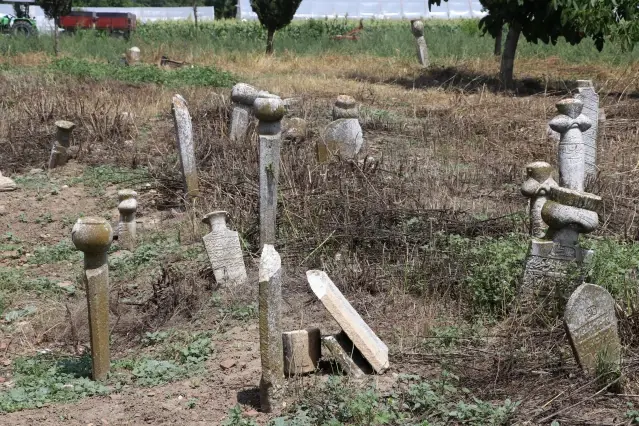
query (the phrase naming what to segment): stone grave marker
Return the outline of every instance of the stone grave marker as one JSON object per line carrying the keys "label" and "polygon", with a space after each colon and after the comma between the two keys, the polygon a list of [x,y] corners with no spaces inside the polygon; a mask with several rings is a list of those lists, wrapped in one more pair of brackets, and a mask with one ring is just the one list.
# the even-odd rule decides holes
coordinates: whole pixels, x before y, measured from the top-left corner
{"label": "stone grave marker", "polygon": [[231,141],[241,141],[246,137],[253,114],[252,109],[253,104],[258,96],[258,90],[253,86],[243,83],[239,83],[232,87],[231,98],[233,105],[229,135]]}
{"label": "stone grave marker", "polygon": [[339,95],[336,101],[333,110],[333,120],[325,129],[323,140],[318,142],[317,148],[318,162],[325,162],[329,160],[332,154],[338,154],[342,158],[355,158],[359,153],[364,144],[363,136],[363,132],[359,122],[359,111],[355,99],[350,96],[344,95]]}
{"label": "stone grave marker", "polygon": [[330,279],[325,272],[317,270],[309,270],[306,275],[310,286],[314,293],[326,308],[364,357],[377,373],[381,373],[389,368],[388,348],[370,328]]}
{"label": "stone grave marker", "polygon": [[10,178],[2,175],[1,171],[0,173],[0,192],[5,192],[12,191],[17,189],[17,186],[15,182]]}
{"label": "stone grave marker", "polygon": [[411,30],[415,38],[417,46],[417,54],[419,62],[423,67],[429,67],[429,61],[428,50],[424,35],[424,23],[420,20],[411,20]]}
{"label": "stone grave marker", "polygon": [[603,288],[597,285],[585,283],[579,286],[573,293],[567,303],[564,315],[564,324],[575,357],[581,368],[590,373],[595,373],[598,362],[603,361],[608,368],[614,366],[618,371],[621,360],[621,348],[615,311],[615,302],[611,295]]}
{"label": "stone grave marker", "polygon": [[583,102],[583,114],[591,121],[591,126],[583,132],[584,148],[585,170],[586,181],[590,181],[596,178],[597,172],[596,162],[597,154],[598,123],[600,118],[599,109],[599,96],[595,90],[591,80],[578,80],[578,93],[575,97]]}
{"label": "stone grave marker", "polygon": [[118,197],[119,201],[118,208],[120,215],[118,225],[118,243],[124,250],[134,251],[136,246],[136,238],[137,234],[136,225],[136,213],[138,204],[136,199],[137,195],[136,191],[128,189],[118,191]]}
{"label": "stone grave marker", "polygon": [[215,276],[216,282],[221,285],[233,287],[247,283],[247,276],[238,232],[228,229],[226,223],[227,211],[215,211],[205,215],[202,221],[210,226],[210,232],[203,237],[203,241]]}
{"label": "stone grave marker", "polygon": [[177,146],[180,160],[187,198],[196,198],[199,194],[197,168],[192,130],[192,123],[186,100],[180,94],[175,94],[172,100],[172,113],[174,120]]}
{"label": "stone grave marker", "polygon": [[547,190],[544,188],[557,185],[552,176],[552,167],[548,163],[539,161],[528,164],[526,167],[527,180],[522,184],[521,191],[523,195],[529,198],[529,215],[531,235],[539,239],[545,235],[546,227],[541,216],[541,211],[543,206],[547,200]]}
{"label": "stone grave marker", "polygon": [[319,328],[311,328],[303,330],[298,330],[282,333],[284,360],[284,372],[285,376],[299,375],[306,373],[311,373],[316,370],[321,354],[321,336]]}
{"label": "stone grave marker", "polygon": [[353,343],[343,331],[334,335],[322,336],[322,344],[325,349],[339,365],[343,372],[356,378],[361,378],[368,374],[372,374],[374,371],[370,364],[362,355],[360,351],[355,347]]}
{"label": "stone grave marker", "polygon": [[51,169],[64,165],[68,162],[69,155],[68,151],[71,143],[72,132],[75,127],[75,124],[69,121],[61,120],[55,122],[56,130],[56,139],[53,144],[49,161],[49,169]]}

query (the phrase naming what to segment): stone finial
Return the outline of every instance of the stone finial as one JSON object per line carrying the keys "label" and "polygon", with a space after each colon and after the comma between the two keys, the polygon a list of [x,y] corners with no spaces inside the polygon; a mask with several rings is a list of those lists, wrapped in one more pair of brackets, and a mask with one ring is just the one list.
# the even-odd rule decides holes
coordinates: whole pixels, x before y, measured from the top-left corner
{"label": "stone finial", "polygon": [[428,67],[429,65],[428,48],[424,36],[424,23],[420,20],[411,20],[411,30],[416,40],[418,60],[423,67]]}
{"label": "stone finial", "polygon": [[12,191],[17,189],[17,186],[15,182],[10,178],[2,175],[1,171],[0,173],[0,192],[5,192]]}
{"label": "stone finial", "polygon": [[263,246],[259,269],[259,317],[260,349],[262,373],[260,383],[260,402],[262,411],[268,413],[279,407],[283,393],[284,380],[284,358],[281,326],[282,304],[281,281],[281,260],[279,255],[272,245],[267,244]]}
{"label": "stone finial", "polygon": [[97,380],[105,380],[108,374],[110,365],[109,334],[109,283],[107,253],[113,238],[113,232],[109,222],[100,217],[88,217],[78,219],[72,230],[72,240],[76,248],[84,253],[84,271],[83,280],[85,284],[87,297],[92,360],[92,379]]}
{"label": "stone finial", "polygon": [[127,50],[126,57],[126,63],[129,65],[136,65],[140,62],[141,58],[141,53],[139,48],[135,46]]}
{"label": "stone finial", "polygon": [[333,120],[342,119],[349,119],[347,118],[357,119],[359,116],[359,110],[356,101],[353,97],[346,95],[339,95],[334,105],[332,114]]}
{"label": "stone finial", "polygon": [[175,128],[177,145],[187,197],[192,198],[196,198],[199,194],[199,188],[194,145],[192,130],[192,123],[186,100],[180,94],[175,94],[172,100],[172,112]]}
{"label": "stone finial", "polygon": [[202,218],[202,222],[208,225],[211,232],[227,228],[226,221],[229,214],[225,211],[219,210],[208,213]]}
{"label": "stone finial", "polygon": [[203,240],[214,274],[217,283],[221,285],[232,286],[236,286],[246,284],[247,280],[247,276],[238,232],[231,230],[227,228],[227,212],[222,210],[209,213],[203,217],[202,222],[208,225],[210,229],[210,233],[204,236]]}
{"label": "stone finial", "polygon": [[283,102],[278,98],[257,98],[253,105],[254,113],[259,121],[258,133],[261,135],[273,135],[281,131],[280,123],[286,112]]}
{"label": "stone finial", "polygon": [[136,191],[128,189],[118,191],[118,199],[119,201],[118,208],[120,215],[118,226],[118,241],[121,247],[127,250],[134,251],[136,246],[136,212],[138,204],[136,199],[137,195]]}
{"label": "stone finial", "polygon": [[68,160],[69,156],[68,152],[70,145],[73,129],[75,128],[75,124],[69,121],[61,120],[55,122],[56,130],[56,139],[53,144],[49,162],[49,170],[66,164]]}
{"label": "stone finial", "polygon": [[424,25],[422,21],[420,20],[411,20],[411,30],[415,38],[424,36]]}
{"label": "stone finial", "polygon": [[325,129],[323,140],[318,142],[317,147],[318,162],[326,162],[334,154],[338,154],[343,158],[351,159],[356,157],[364,144],[362,129],[358,121],[359,111],[355,99],[347,95],[339,95],[333,108],[333,120]]}
{"label": "stone finial", "polygon": [[249,106],[252,106],[255,101],[258,97],[258,90],[254,87],[248,84],[244,83],[238,83],[233,86],[231,93],[231,99],[233,102]]}
{"label": "stone finial", "polygon": [[548,198],[549,187],[557,185],[552,176],[552,166],[545,162],[540,161],[531,163],[526,166],[527,180],[521,185],[521,191],[523,195],[529,199],[529,210],[530,230],[532,237],[540,238],[544,236],[546,228],[541,216],[541,211]]}

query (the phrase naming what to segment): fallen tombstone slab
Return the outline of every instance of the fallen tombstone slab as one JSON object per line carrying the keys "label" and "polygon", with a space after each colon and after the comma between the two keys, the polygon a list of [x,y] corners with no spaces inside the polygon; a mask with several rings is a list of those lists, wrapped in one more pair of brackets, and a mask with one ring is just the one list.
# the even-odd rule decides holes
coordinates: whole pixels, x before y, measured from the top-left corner
{"label": "fallen tombstone slab", "polygon": [[343,331],[337,334],[322,337],[322,345],[325,349],[339,365],[343,372],[356,378],[361,378],[368,374],[372,374],[374,370],[370,364],[366,360],[345,333]]}

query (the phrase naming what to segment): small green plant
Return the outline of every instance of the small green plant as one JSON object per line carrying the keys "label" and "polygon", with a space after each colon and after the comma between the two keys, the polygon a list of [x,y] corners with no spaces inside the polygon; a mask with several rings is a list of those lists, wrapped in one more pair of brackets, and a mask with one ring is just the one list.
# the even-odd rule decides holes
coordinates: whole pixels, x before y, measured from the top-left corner
{"label": "small green plant", "polygon": [[50,213],[46,213],[42,215],[35,219],[35,223],[43,225],[46,224],[48,224],[53,222],[52,214]]}
{"label": "small green plant", "polygon": [[229,413],[226,419],[222,422],[222,426],[258,426],[256,422],[252,419],[244,417],[241,406],[238,404],[229,410]]}
{"label": "small green plant", "polygon": [[33,256],[29,259],[29,263],[38,265],[55,263],[75,259],[80,257],[80,253],[70,241],[63,240],[52,246],[37,247]]}
{"label": "small green plant", "polygon": [[27,223],[27,221],[26,214],[23,212],[19,214],[18,218],[19,222],[23,223]]}
{"label": "small green plant", "polygon": [[144,346],[149,346],[158,344],[164,342],[169,336],[169,332],[165,331],[159,331],[155,332],[146,332],[142,342]]}
{"label": "small green plant", "polygon": [[232,306],[221,308],[220,310],[223,315],[227,315],[234,319],[239,320],[246,320],[253,319],[257,318],[257,312],[258,312],[256,303],[246,305],[242,304],[233,304]]}
{"label": "small green plant", "polygon": [[595,367],[595,375],[597,378],[597,384],[599,388],[608,387],[608,390],[614,393],[621,393],[623,387],[621,382],[622,378],[619,363],[619,359],[615,359],[618,355],[609,348],[605,346],[597,352]]}
{"label": "small green plant", "polygon": [[198,402],[198,399],[196,398],[190,398],[186,403],[186,405],[188,409],[194,409],[196,406]]}
{"label": "small green plant", "polygon": [[625,414],[625,417],[629,419],[632,425],[633,424],[639,424],[639,410],[638,410],[634,408],[634,404],[629,402],[627,405],[628,409]]}
{"label": "small green plant", "polygon": [[8,312],[4,315],[4,319],[8,324],[22,318],[26,317],[36,312],[36,308],[33,306],[28,306],[22,309],[19,309]]}

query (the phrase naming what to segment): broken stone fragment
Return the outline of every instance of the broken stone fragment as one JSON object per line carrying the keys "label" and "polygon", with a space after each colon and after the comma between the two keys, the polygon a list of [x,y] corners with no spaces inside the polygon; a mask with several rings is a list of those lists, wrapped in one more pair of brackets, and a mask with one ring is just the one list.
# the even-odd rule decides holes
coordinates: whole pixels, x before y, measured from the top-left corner
{"label": "broken stone fragment", "polygon": [[282,134],[284,140],[296,142],[302,142],[306,139],[307,129],[307,121],[301,118],[294,117],[292,118],[284,118],[282,121],[282,125],[283,129]]}
{"label": "broken stone fragment", "polygon": [[284,357],[284,372],[285,376],[297,375],[301,374],[315,372],[321,355],[321,337],[319,328],[310,328],[310,329],[290,331],[282,334]]}
{"label": "broken stone fragment", "polygon": [[1,172],[0,173],[0,192],[5,192],[12,191],[17,189],[17,186],[15,182],[11,179],[9,177],[3,176]]}
{"label": "broken stone fragment", "polygon": [[356,378],[361,378],[368,374],[373,374],[373,369],[353,344],[353,343],[343,331],[335,335],[324,336],[321,338],[323,347],[326,351],[339,365],[342,371],[347,374]]}

